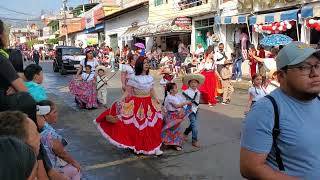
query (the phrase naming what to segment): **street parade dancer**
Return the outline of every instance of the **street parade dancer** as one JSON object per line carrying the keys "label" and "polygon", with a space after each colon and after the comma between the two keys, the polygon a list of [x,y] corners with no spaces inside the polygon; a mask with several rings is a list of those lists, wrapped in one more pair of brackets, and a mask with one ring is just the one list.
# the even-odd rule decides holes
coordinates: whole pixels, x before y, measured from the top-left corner
{"label": "street parade dancer", "polygon": [[180,94],[178,93],[178,89],[176,83],[169,83],[167,84],[166,85],[166,90],[169,93],[165,99],[164,106],[164,107],[166,111],[164,119],[163,129],[161,134],[163,142],[164,145],[171,146],[178,151],[182,151],[183,136],[180,125],[187,115],[188,116],[192,111],[191,106],[192,102],[188,100],[188,101]]}
{"label": "street parade dancer", "polygon": [[162,117],[161,106],[153,88],[154,84],[154,79],[149,73],[149,64],[146,58],[142,57],[139,57],[135,65],[135,76],[129,79],[126,88],[126,90],[120,101],[116,102],[108,109],[98,116],[94,121],[102,135],[112,144],[120,148],[127,148],[132,150],[137,154],[154,155],[162,155],[163,152],[160,149],[162,142],[161,136],[162,124]]}
{"label": "street parade dancer", "polygon": [[227,59],[224,63],[224,66],[221,71],[222,84],[223,90],[223,100],[224,101],[221,103],[225,105],[230,103],[231,101],[231,97],[234,91],[234,89],[231,80],[232,76],[231,67],[233,63],[232,61],[228,60]]}
{"label": "street parade dancer", "polygon": [[201,74],[205,77],[205,80],[203,84],[199,87],[199,91],[200,91],[202,95],[202,98],[206,104],[207,102],[209,106],[213,106],[216,105],[217,101],[216,99],[218,86],[218,79],[221,79],[216,69],[216,65],[213,59],[214,57],[214,48],[210,45],[205,53],[205,58],[200,65],[199,69]]}
{"label": "street parade dancer", "polygon": [[80,74],[89,74],[85,72],[86,70],[86,66],[90,65],[91,66],[91,70],[90,75],[91,73],[95,74],[95,69],[99,64],[98,60],[93,57],[93,53],[90,49],[86,51],[86,58],[80,62],[80,67],[77,73],[75,78],[70,81],[69,86],[70,91],[74,96],[75,94],[75,102],[82,108],[90,109],[98,107],[97,100],[96,82],[94,78],[92,80],[88,81],[79,81],[79,79],[82,79]]}
{"label": "street parade dancer", "polygon": [[[162,76],[163,74],[163,76],[160,81],[160,85],[163,86],[164,90],[164,99],[165,101],[166,96],[167,98],[168,92],[166,89],[166,85],[169,83],[173,83],[175,79],[174,76],[174,75],[170,69],[169,67],[165,67],[160,73]],[[163,106],[164,104],[164,103],[163,101]]]}
{"label": "street parade dancer", "polygon": [[127,58],[128,63],[121,66],[120,70],[121,72],[121,77],[122,89],[123,93],[126,89],[126,86],[129,79],[135,76],[135,72],[134,68],[136,61],[136,60],[138,57],[139,56],[132,55],[128,55]]}
{"label": "street parade dancer", "polygon": [[97,75],[96,80],[97,90],[98,98],[98,102],[102,104],[102,105],[106,107],[107,105],[107,80],[108,82],[107,73],[107,68],[105,66],[99,65],[98,67],[97,65],[96,71]]}
{"label": "street parade dancer", "polygon": [[198,140],[198,124],[197,120],[198,112],[198,108],[200,101],[200,97],[201,93],[198,89],[198,87],[204,83],[205,79],[204,75],[198,74],[187,74],[183,79],[183,84],[188,86],[188,90],[187,88],[183,93],[186,99],[192,102],[192,113],[188,115],[189,121],[190,119],[190,124],[188,128],[187,127],[184,133],[184,140],[187,141],[189,133],[192,132],[192,145],[199,148],[200,146]]}

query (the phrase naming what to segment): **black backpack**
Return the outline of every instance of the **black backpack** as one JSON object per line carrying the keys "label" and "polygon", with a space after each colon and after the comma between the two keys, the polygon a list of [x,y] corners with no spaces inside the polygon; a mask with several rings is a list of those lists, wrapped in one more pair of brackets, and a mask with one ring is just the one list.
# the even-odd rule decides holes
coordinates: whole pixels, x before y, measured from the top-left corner
{"label": "black backpack", "polygon": [[[268,98],[272,103],[273,107],[275,116],[274,121],[274,126],[272,131],[273,141],[273,147],[275,152],[277,165],[278,165],[278,169],[281,171],[285,171],[285,170],[282,158],[281,157],[281,151],[278,146],[276,141],[278,137],[280,134],[280,130],[279,113],[279,109],[275,99],[272,96],[268,95],[264,97]],[[318,96],[319,101],[320,100],[320,96]]]}

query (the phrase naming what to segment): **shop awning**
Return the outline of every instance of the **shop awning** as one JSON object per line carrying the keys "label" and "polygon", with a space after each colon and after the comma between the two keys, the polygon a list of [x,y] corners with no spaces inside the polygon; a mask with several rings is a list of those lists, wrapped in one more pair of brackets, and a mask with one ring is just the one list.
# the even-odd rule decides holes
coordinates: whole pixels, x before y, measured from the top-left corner
{"label": "shop awning", "polygon": [[318,4],[319,5],[309,4],[311,5],[304,6],[301,10],[301,18],[307,18],[316,17],[320,17],[320,5]]}
{"label": "shop awning", "polygon": [[289,21],[293,20],[297,20],[298,18],[298,13],[299,9],[294,9],[296,10],[291,10],[274,13],[266,14],[256,15],[249,18],[249,21],[250,25],[257,24],[266,24],[274,22],[279,22],[287,20]]}
{"label": "shop awning", "polygon": [[130,27],[120,36],[123,40],[127,39],[128,40],[132,40],[132,37],[135,36],[135,33],[136,35],[140,26],[136,26],[134,27]]}
{"label": "shop awning", "polygon": [[248,15],[240,15],[238,16],[227,16],[223,17],[219,16],[215,17],[215,24],[243,24],[247,23]]}

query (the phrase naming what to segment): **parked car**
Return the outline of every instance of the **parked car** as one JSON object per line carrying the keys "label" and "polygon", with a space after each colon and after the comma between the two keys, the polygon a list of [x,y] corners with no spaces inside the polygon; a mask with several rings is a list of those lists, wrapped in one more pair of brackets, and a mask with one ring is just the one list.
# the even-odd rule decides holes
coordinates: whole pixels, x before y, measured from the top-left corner
{"label": "parked car", "polygon": [[80,66],[80,61],[83,59],[85,59],[85,56],[82,49],[77,47],[71,46],[57,46],[56,49],[56,56],[53,63],[53,71],[56,72],[60,72],[61,75],[64,75],[68,73],[69,72],[76,72],[77,70]]}

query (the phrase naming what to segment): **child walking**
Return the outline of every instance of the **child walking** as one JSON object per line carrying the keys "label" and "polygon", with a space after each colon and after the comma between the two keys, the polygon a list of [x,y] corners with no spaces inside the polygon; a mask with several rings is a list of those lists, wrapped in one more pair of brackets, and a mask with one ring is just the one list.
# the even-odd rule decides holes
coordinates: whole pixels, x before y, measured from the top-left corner
{"label": "child walking", "polygon": [[254,74],[252,78],[253,86],[249,88],[248,92],[249,94],[249,98],[247,107],[245,111],[245,114],[250,111],[251,108],[254,103],[263,97],[267,95],[266,91],[265,90],[262,86],[263,77],[261,75],[257,74]]}
{"label": "child walking", "polygon": [[183,93],[186,99],[192,102],[192,111],[188,117],[190,121],[190,124],[188,128],[187,127],[184,133],[184,138],[187,142],[189,133],[192,132],[192,145],[195,147],[200,148],[200,146],[198,140],[198,124],[197,120],[198,108],[200,101],[200,92],[197,88],[204,83],[205,78],[203,75],[199,74],[187,74],[183,79],[183,84],[188,86],[188,90],[187,88]]}
{"label": "child walking", "polygon": [[95,74],[90,70],[92,69],[91,65],[86,65],[85,68],[85,73],[84,71],[81,75],[81,78],[82,80],[87,82],[93,80],[95,76]]}
{"label": "child walking", "polygon": [[231,96],[234,91],[234,89],[232,85],[231,78],[232,78],[231,65],[234,63],[231,61],[227,60],[224,62],[224,66],[221,71],[222,84],[223,90],[223,101],[224,102],[220,103],[225,105],[230,103],[231,101]]}
{"label": "child walking", "polygon": [[168,146],[172,146],[175,150],[180,151],[182,150],[182,146],[183,138],[180,125],[186,116],[192,112],[191,106],[192,102],[191,101],[187,101],[182,95],[178,93],[178,89],[176,84],[174,83],[169,83],[166,85],[166,89],[169,94],[165,99],[164,106],[166,110],[166,114],[164,118],[164,123],[161,136],[163,141],[163,144]]}
{"label": "child walking", "polygon": [[97,90],[98,102],[102,104],[102,105],[106,107],[107,105],[107,73],[107,68],[104,66],[100,66],[102,65],[98,66],[97,66],[96,70],[97,74],[96,80]]}
{"label": "child walking", "polygon": [[[166,89],[166,85],[169,83],[173,83],[175,79],[173,74],[169,67],[165,67],[160,73],[160,75],[164,75],[163,76],[160,81],[160,85],[163,86],[164,90],[164,101],[165,101],[166,96],[167,98],[168,92]],[[163,106],[164,104],[164,103],[163,101]]]}

